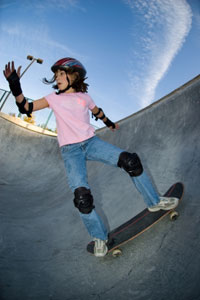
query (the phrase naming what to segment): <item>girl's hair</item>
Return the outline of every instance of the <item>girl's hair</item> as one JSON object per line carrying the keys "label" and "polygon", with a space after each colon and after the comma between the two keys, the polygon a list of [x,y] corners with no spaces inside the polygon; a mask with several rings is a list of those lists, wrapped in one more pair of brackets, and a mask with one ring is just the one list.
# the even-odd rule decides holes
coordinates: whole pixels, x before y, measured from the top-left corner
{"label": "girl's hair", "polygon": [[[72,88],[77,92],[87,93],[88,91],[88,86],[89,86],[88,84],[84,82],[87,78],[88,77],[80,78],[80,77],[78,73],[76,72],[77,73],[77,77],[72,84]],[[55,75],[51,78],[53,79],[48,80],[45,78],[43,78],[43,83],[48,84],[53,84],[55,81]],[[58,87],[55,83],[52,87],[55,89],[58,89]],[[69,71],[66,72],[65,70],[66,74],[70,74],[74,73]]]}

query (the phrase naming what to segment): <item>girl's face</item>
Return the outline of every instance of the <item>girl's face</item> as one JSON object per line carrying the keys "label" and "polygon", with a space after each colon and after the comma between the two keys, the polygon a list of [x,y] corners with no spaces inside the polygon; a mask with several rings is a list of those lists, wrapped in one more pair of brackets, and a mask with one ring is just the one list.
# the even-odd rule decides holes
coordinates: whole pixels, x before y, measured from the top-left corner
{"label": "girl's face", "polygon": [[55,79],[59,90],[63,90],[63,89],[67,88],[68,84],[66,72],[63,70],[57,70],[55,73]]}
{"label": "girl's face", "polygon": [[[77,73],[68,74],[63,70],[57,70],[55,73],[55,79],[59,90],[63,90],[67,88],[68,84],[68,83],[67,76],[71,85],[72,84],[74,80],[75,80],[77,75],[75,74]],[[71,92],[72,88],[71,88],[66,92]]]}

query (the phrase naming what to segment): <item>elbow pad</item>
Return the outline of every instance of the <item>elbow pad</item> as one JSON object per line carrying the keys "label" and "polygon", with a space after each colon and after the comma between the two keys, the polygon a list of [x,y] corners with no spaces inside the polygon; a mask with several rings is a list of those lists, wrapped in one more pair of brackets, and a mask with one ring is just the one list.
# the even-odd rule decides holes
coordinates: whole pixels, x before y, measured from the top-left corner
{"label": "elbow pad", "polygon": [[25,105],[27,101],[25,97],[21,103],[18,103],[16,100],[16,105],[18,106],[19,112],[23,114],[27,114],[28,117],[32,117],[31,116],[33,109],[33,104],[32,102],[27,104],[29,105],[28,108],[29,106],[28,110],[25,109]]}
{"label": "elbow pad", "polygon": [[[95,119],[96,122],[99,118],[100,119],[103,120],[105,117],[105,115],[102,109],[100,107],[98,111],[96,114],[93,114],[92,112],[92,119],[94,115]],[[98,115],[102,112],[103,113],[102,117],[98,117]]]}
{"label": "elbow pad", "polygon": [[[108,127],[112,127],[113,129],[115,128],[115,124],[108,118],[106,117],[102,109],[100,107],[98,111],[96,114],[93,114],[92,112],[92,118],[93,116],[95,117],[95,121],[97,121],[99,119],[103,120],[105,118],[108,120],[104,121],[103,121],[106,126]],[[100,117],[97,116],[102,112],[104,114]]]}

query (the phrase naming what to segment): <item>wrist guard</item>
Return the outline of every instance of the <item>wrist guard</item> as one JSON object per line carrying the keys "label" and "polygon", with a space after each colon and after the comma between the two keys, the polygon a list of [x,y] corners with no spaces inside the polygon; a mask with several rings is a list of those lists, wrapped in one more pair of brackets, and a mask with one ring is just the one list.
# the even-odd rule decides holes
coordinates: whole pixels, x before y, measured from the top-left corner
{"label": "wrist guard", "polygon": [[111,120],[107,118],[107,120],[103,123],[108,127],[112,127],[114,130],[116,126],[115,125]]}
{"label": "wrist guard", "polygon": [[[106,118],[108,120],[104,121],[104,124],[108,127],[112,127],[113,129],[115,128],[115,124],[108,118],[106,117],[102,109],[100,107],[98,111],[96,114],[93,114],[92,112],[92,119],[94,115],[95,119],[96,122],[98,119],[104,120],[102,119]],[[100,117],[97,116],[102,112],[104,114]]]}
{"label": "wrist guard", "polygon": [[14,70],[7,79],[7,80],[9,83],[10,89],[12,93],[15,97],[16,97],[23,93],[22,92],[20,83],[20,79],[16,72],[16,70]]}
{"label": "wrist guard", "polygon": [[16,105],[18,106],[19,112],[23,114],[27,114],[28,117],[31,117],[31,114],[33,110],[33,105],[32,101],[31,103],[28,103],[29,107],[29,109],[27,110],[25,109],[25,105],[27,101],[25,98],[24,98],[22,102],[20,103],[19,104],[16,100]]}

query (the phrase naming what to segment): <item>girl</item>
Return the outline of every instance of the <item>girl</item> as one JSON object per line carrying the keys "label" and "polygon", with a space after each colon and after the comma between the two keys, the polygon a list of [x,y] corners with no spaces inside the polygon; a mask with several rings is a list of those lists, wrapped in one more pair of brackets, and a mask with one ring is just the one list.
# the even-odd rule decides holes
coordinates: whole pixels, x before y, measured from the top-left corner
{"label": "girl", "polygon": [[118,124],[115,124],[106,117],[102,109],[97,107],[92,99],[87,93],[88,84],[85,83],[86,75],[86,71],[83,65],[76,59],[67,57],[56,62],[51,69],[54,74],[52,80],[43,79],[45,83],[57,83],[53,86],[57,91],[31,103],[25,99],[21,89],[20,80],[20,67],[15,71],[14,62],[10,63],[5,66],[4,75],[8,81],[12,92],[16,99],[16,103],[20,112],[31,116],[32,112],[49,107],[53,110],[56,118],[58,137],[58,141],[65,166],[70,187],[74,193],[74,205],[79,211],[82,219],[89,233],[95,242],[94,254],[98,257],[105,256],[108,250],[106,245],[108,238],[108,233],[106,228],[101,219],[95,210],[93,198],[87,179],[86,161],[90,160],[102,162],[117,167],[123,168],[130,176],[137,189],[141,193],[148,208],[152,212],[157,211],[161,209],[168,210],[175,208],[178,204],[178,199],[174,198],[159,197],[146,173],[144,172],[142,164],[139,157],[136,153],[130,153],[103,141],[95,135],[94,128],[90,125],[89,118],[89,109],[96,118],[100,119],[113,131],[119,128]]}

